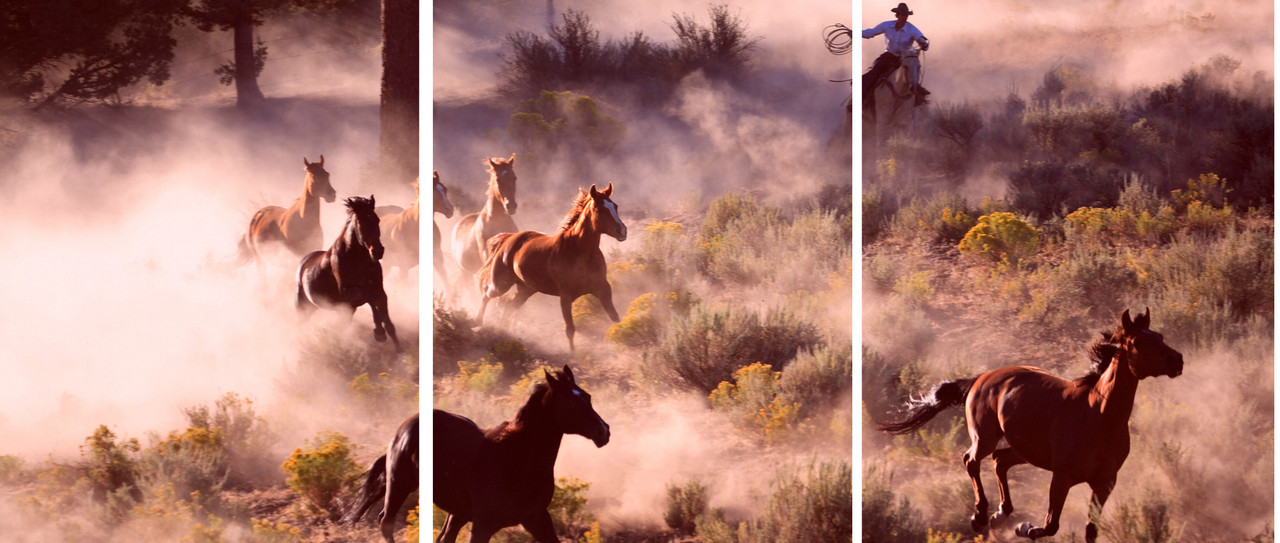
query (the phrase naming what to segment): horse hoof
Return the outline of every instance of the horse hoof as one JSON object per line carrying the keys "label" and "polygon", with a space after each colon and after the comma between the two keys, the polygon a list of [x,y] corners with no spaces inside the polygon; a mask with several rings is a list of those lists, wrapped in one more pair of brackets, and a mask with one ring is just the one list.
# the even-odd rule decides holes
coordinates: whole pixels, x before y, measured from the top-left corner
{"label": "horse hoof", "polygon": [[1002,512],[997,512],[990,517],[990,525],[994,527],[1002,524],[1009,518]]}
{"label": "horse hoof", "polygon": [[376,341],[381,342],[385,342],[387,336],[385,332],[380,330],[375,330],[374,335]]}
{"label": "horse hoof", "polygon": [[985,515],[974,515],[971,519],[971,527],[975,533],[983,533],[987,528],[987,520]]}
{"label": "horse hoof", "polygon": [[1022,537],[1031,537],[1030,533],[1032,529],[1032,524],[1025,522],[1017,526],[1015,530],[1015,535]]}

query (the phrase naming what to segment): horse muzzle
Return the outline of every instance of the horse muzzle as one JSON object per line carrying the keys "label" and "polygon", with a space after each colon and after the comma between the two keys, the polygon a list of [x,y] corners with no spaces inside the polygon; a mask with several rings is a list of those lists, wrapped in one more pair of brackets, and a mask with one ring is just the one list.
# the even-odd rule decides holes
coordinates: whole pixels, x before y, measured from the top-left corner
{"label": "horse muzzle", "polygon": [[599,431],[592,436],[590,438],[595,445],[600,448],[606,445],[610,439],[610,430],[608,424],[602,421]]}
{"label": "horse muzzle", "polygon": [[1172,378],[1180,376],[1183,371],[1183,358],[1180,353],[1176,353],[1170,357],[1166,362],[1166,375]]}
{"label": "horse muzzle", "polygon": [[369,248],[371,256],[375,260],[381,260],[385,252],[385,247],[380,244]]}
{"label": "horse muzzle", "polygon": [[516,214],[518,205],[516,201],[512,200],[504,200],[503,202],[504,210],[510,215]]}

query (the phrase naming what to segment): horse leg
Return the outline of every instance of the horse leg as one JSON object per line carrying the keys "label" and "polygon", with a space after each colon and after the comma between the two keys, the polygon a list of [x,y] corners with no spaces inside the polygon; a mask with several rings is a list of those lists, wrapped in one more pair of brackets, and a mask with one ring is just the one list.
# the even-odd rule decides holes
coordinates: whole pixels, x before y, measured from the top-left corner
{"label": "horse leg", "polygon": [[1101,518],[1102,509],[1111,492],[1114,487],[1115,477],[1113,474],[1111,477],[1098,481],[1094,481],[1089,483],[1092,493],[1090,506],[1089,519],[1086,525],[1086,530],[1085,535],[1086,543],[1095,543],[1097,536],[1097,527],[1094,521]]}
{"label": "horse leg", "polygon": [[981,435],[978,428],[973,424],[974,416],[967,413],[968,427],[972,443],[970,447],[963,456],[962,461],[973,485],[975,496],[974,514],[971,518],[971,528],[976,532],[981,533],[985,531],[988,526],[988,502],[985,496],[980,476],[980,467],[982,459],[993,453],[1001,437],[998,433],[994,435]]}
{"label": "horse leg", "polygon": [[1040,537],[1047,537],[1056,534],[1059,528],[1060,515],[1070,488],[1074,483],[1070,482],[1063,476],[1055,473],[1051,479],[1049,507],[1044,527],[1033,527],[1028,523],[1023,523],[1016,528],[1015,534],[1021,537],[1027,537],[1034,540]]}
{"label": "horse leg", "polygon": [[613,304],[611,292],[611,287],[606,280],[602,280],[600,286],[598,286],[592,294],[595,296],[608,316],[616,323],[620,321],[619,315]]}
{"label": "horse leg", "polygon": [[386,337],[389,335],[397,352],[402,351],[395,328],[389,317],[389,312],[385,292],[379,294],[375,294],[376,302],[370,304],[374,319],[375,330],[374,331],[376,341],[385,341]]}
{"label": "horse leg", "polygon": [[998,511],[990,519],[991,526],[996,526],[1004,522],[1012,513],[1014,509],[1008,485],[1008,472],[1011,467],[1025,463],[1027,461],[1010,447],[1004,447],[993,452],[994,469],[996,474],[1001,500]]}
{"label": "horse leg", "polygon": [[551,517],[548,511],[544,510],[531,515],[533,516],[520,524],[534,537],[534,540],[540,543],[559,543],[559,539],[555,532],[554,525]]}
{"label": "horse leg", "polygon": [[565,324],[565,333],[569,343],[570,353],[574,352],[574,345],[573,338],[575,331],[575,327],[573,322],[572,307],[575,298],[567,295],[560,296],[560,304],[563,317]]}
{"label": "horse leg", "polygon": [[467,518],[463,518],[451,513],[447,515],[440,533],[434,543],[455,543],[458,535],[463,526],[471,520]]}
{"label": "horse leg", "polygon": [[380,530],[387,543],[394,543],[394,531],[400,509],[412,491],[411,485],[393,473],[388,473],[386,492],[384,496],[384,506],[379,519]]}
{"label": "horse leg", "polygon": [[470,543],[488,543],[494,534],[504,528],[491,522],[477,521],[473,521],[471,535]]}

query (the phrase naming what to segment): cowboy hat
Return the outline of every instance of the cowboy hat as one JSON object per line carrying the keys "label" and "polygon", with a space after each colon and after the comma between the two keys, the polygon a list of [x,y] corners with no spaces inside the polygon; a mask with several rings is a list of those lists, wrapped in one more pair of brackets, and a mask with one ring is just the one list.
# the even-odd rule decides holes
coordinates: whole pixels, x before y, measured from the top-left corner
{"label": "cowboy hat", "polygon": [[913,11],[910,11],[906,3],[904,2],[899,4],[896,8],[891,9],[891,13],[892,12],[900,14],[913,15]]}

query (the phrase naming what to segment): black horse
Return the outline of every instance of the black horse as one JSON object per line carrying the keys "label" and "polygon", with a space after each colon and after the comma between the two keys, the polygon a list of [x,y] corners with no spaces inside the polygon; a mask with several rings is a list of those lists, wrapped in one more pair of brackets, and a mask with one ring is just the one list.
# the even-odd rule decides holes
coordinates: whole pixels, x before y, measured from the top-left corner
{"label": "black horse", "polygon": [[548,508],[554,492],[554,466],[562,437],[566,434],[577,434],[589,438],[600,448],[609,442],[609,427],[592,408],[589,394],[577,386],[567,364],[560,373],[544,373],[546,382],[536,385],[530,397],[513,419],[484,432],[470,419],[439,410],[433,410],[433,497],[434,503],[448,514],[437,542],[453,543],[464,524],[472,522],[472,543],[486,543],[500,529],[520,523],[539,543],[558,542]]}
{"label": "black horse", "polygon": [[419,488],[419,415],[415,414],[403,422],[388,445],[386,453],[375,460],[369,469],[358,491],[355,506],[344,515],[343,521],[349,524],[356,522],[381,498],[384,504],[379,519],[380,530],[387,543],[394,543],[393,535],[398,512],[410,494]]}
{"label": "black horse", "polygon": [[389,334],[398,352],[401,348],[394,327],[389,318],[380,260],[385,252],[380,240],[380,221],[375,209],[375,201],[372,195],[368,198],[352,197],[345,200],[348,216],[341,233],[328,250],[312,252],[302,259],[297,275],[297,305],[300,311],[315,307],[344,307],[352,314],[356,308],[366,303],[370,305],[373,315],[375,340],[384,341]]}

